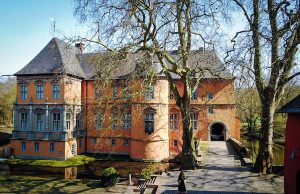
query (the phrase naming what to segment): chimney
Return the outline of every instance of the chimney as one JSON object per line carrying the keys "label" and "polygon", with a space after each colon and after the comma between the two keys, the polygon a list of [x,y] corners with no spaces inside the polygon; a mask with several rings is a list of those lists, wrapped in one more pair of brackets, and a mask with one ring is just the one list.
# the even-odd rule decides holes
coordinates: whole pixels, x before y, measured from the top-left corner
{"label": "chimney", "polygon": [[78,48],[79,52],[82,53],[83,53],[84,48],[85,44],[81,42],[79,43],[75,43],[75,47]]}

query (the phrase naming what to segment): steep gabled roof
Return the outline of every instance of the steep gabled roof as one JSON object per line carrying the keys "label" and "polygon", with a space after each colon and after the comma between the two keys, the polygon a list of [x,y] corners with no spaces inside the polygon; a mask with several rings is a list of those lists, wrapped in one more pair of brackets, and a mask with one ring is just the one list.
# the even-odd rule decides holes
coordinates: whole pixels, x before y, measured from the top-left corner
{"label": "steep gabled roof", "polygon": [[[191,65],[190,69],[205,69],[204,73],[203,78],[222,78],[229,79],[234,77],[231,74],[228,69],[226,69],[215,52],[216,51],[205,51],[191,51],[189,58],[189,62]],[[93,79],[95,76],[97,71],[101,71],[101,68],[106,69],[105,65],[100,66],[100,64],[103,64],[110,60],[110,54],[106,52],[101,53],[88,53],[80,55],[80,65],[83,70],[85,74],[87,79]],[[145,68],[146,73],[150,67],[140,67],[140,64],[144,63],[145,59],[145,53],[143,52],[138,53],[132,53],[128,54],[126,60],[120,60],[120,64],[116,66],[113,72],[114,75],[111,77],[118,78],[128,75],[138,69]],[[162,67],[157,58],[155,56],[152,69],[160,75],[164,76],[162,73]],[[177,51],[170,51],[172,57],[179,65],[182,59],[181,59]],[[175,79],[180,79],[179,75],[172,73],[171,72],[171,76]]]}
{"label": "steep gabled roof", "polygon": [[[147,66],[147,56],[145,52],[133,53],[128,53],[126,58],[118,56],[108,52],[92,53],[80,53],[79,49],[57,38],[53,38],[40,52],[40,53],[23,68],[14,75],[18,76],[23,75],[56,74],[64,73],[85,79],[94,79],[97,72],[105,71],[109,68],[113,78],[117,79],[126,77],[128,75],[135,72],[143,74],[153,70],[161,76],[165,76],[162,73],[162,67],[157,58],[155,57],[153,62],[153,66]],[[215,51],[196,50],[190,52],[189,59],[189,63],[192,69],[205,69],[203,78],[222,78],[229,79],[233,77],[220,60]],[[181,64],[182,60],[177,50],[169,52],[173,59],[179,64]],[[171,76],[175,79],[180,79],[179,75],[171,73]],[[106,66],[110,62],[115,63],[112,67]]]}
{"label": "steep gabled roof", "polygon": [[54,74],[65,73],[79,77],[85,78],[85,75],[79,64],[79,62],[76,56],[80,52],[77,48],[62,41],[57,38],[52,38],[50,42],[40,51],[36,57],[29,62],[26,66],[16,73],[14,74],[15,76],[24,75],[50,74]]}
{"label": "steep gabled roof", "polygon": [[282,107],[276,112],[281,113],[300,113],[300,94],[297,96],[289,102]]}

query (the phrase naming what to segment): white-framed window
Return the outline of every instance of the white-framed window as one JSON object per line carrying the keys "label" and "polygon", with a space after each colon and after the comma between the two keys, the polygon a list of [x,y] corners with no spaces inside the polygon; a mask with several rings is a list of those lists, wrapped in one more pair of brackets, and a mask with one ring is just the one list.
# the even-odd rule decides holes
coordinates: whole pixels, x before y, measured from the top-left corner
{"label": "white-framed window", "polygon": [[36,98],[39,99],[43,99],[44,97],[44,85],[36,85]]}
{"label": "white-framed window", "polygon": [[28,90],[28,86],[26,85],[20,85],[20,89],[21,99],[23,100],[27,99]]}
{"label": "white-framed window", "polygon": [[198,89],[197,89],[192,93],[191,98],[191,100],[197,100],[198,98]]}
{"label": "white-framed window", "polygon": [[34,151],[38,152],[39,150],[39,142],[35,142],[34,145]]}
{"label": "white-framed window", "polygon": [[193,130],[197,130],[198,128],[198,114],[196,113],[191,113],[191,121]]}
{"label": "white-framed window", "polygon": [[103,127],[103,120],[104,122],[103,114],[99,112],[98,113],[94,113],[94,128],[97,129],[102,129]]}
{"label": "white-framed window", "polygon": [[36,130],[39,131],[43,131],[44,129],[44,113],[36,113]]}
{"label": "white-framed window", "polygon": [[112,91],[112,98],[114,99],[118,98],[118,86],[114,85],[116,86],[113,86]]}
{"label": "white-framed window", "polygon": [[130,129],[131,127],[131,113],[129,112],[124,112],[122,115],[123,129]]}
{"label": "white-framed window", "polygon": [[208,100],[212,100],[214,97],[213,93],[208,93]]}
{"label": "white-framed window", "polygon": [[21,142],[21,149],[24,153],[26,150],[26,142]]}
{"label": "white-framed window", "polygon": [[21,114],[20,129],[23,130],[28,130],[28,113],[21,113],[20,116]]}
{"label": "white-framed window", "polygon": [[178,140],[174,140],[173,143],[173,144],[176,148],[178,145]]}
{"label": "white-framed window", "polygon": [[118,114],[115,110],[113,113],[112,111],[112,129],[118,129]]}
{"label": "white-framed window", "polygon": [[214,107],[212,106],[208,106],[208,113],[210,114],[214,114]]}
{"label": "white-framed window", "polygon": [[150,85],[146,87],[145,90],[145,99],[149,100],[154,99],[154,86],[152,85]]}
{"label": "white-framed window", "polygon": [[67,130],[70,130],[71,128],[71,116],[70,112],[67,112],[66,115],[66,126]]}
{"label": "white-framed window", "polygon": [[124,145],[127,146],[129,145],[129,139],[128,138],[124,138]]}
{"label": "white-framed window", "polygon": [[49,146],[49,150],[50,152],[54,152],[55,150],[55,143],[51,142]]}
{"label": "white-framed window", "polygon": [[170,115],[170,129],[177,130],[178,130],[178,122],[179,124],[178,120],[179,120],[178,114],[173,113],[171,114]]}
{"label": "white-framed window", "polygon": [[116,146],[116,139],[114,138],[111,139],[111,144],[112,146]]}
{"label": "white-framed window", "polygon": [[59,131],[60,129],[60,124],[61,120],[60,117],[60,113],[54,112],[56,113],[52,113],[53,122],[52,120],[53,127],[52,125],[53,128],[53,131]]}
{"label": "white-framed window", "polygon": [[154,132],[154,113],[146,113],[145,116],[145,132],[150,134]]}
{"label": "white-framed window", "polygon": [[60,89],[61,91],[60,87],[61,88],[59,84],[53,84],[52,87],[52,98],[55,99],[60,99]]}

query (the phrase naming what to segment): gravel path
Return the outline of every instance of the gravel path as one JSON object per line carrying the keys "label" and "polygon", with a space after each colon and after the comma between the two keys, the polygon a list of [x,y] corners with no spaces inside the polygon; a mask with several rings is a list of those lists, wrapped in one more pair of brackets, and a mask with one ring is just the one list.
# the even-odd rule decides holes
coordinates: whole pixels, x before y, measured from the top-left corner
{"label": "gravel path", "polygon": [[[208,151],[203,157],[202,168],[194,171],[186,171],[186,186],[189,193],[218,194],[224,193],[227,194],[231,193],[235,194],[256,193],[284,193],[283,186],[283,177],[274,175],[262,176],[258,174],[249,172],[247,168],[240,165],[240,162],[229,143],[223,142],[208,142]],[[159,177],[157,181],[160,185],[159,189],[159,193],[177,193],[177,179],[180,171],[171,171],[173,172],[168,172]]]}

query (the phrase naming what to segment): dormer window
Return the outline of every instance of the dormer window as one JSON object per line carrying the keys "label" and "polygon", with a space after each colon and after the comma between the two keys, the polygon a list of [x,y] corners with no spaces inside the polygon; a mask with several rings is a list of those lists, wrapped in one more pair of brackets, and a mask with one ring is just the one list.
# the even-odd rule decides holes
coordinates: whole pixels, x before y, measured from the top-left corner
{"label": "dormer window", "polygon": [[39,99],[43,99],[44,97],[44,85],[36,85],[36,98]]}
{"label": "dormer window", "polygon": [[27,85],[21,85],[20,88],[21,99],[24,100],[26,100],[27,99],[28,89]]}
{"label": "dormer window", "polygon": [[60,85],[58,84],[53,84],[52,87],[52,98],[55,99],[59,99],[60,97]]}

